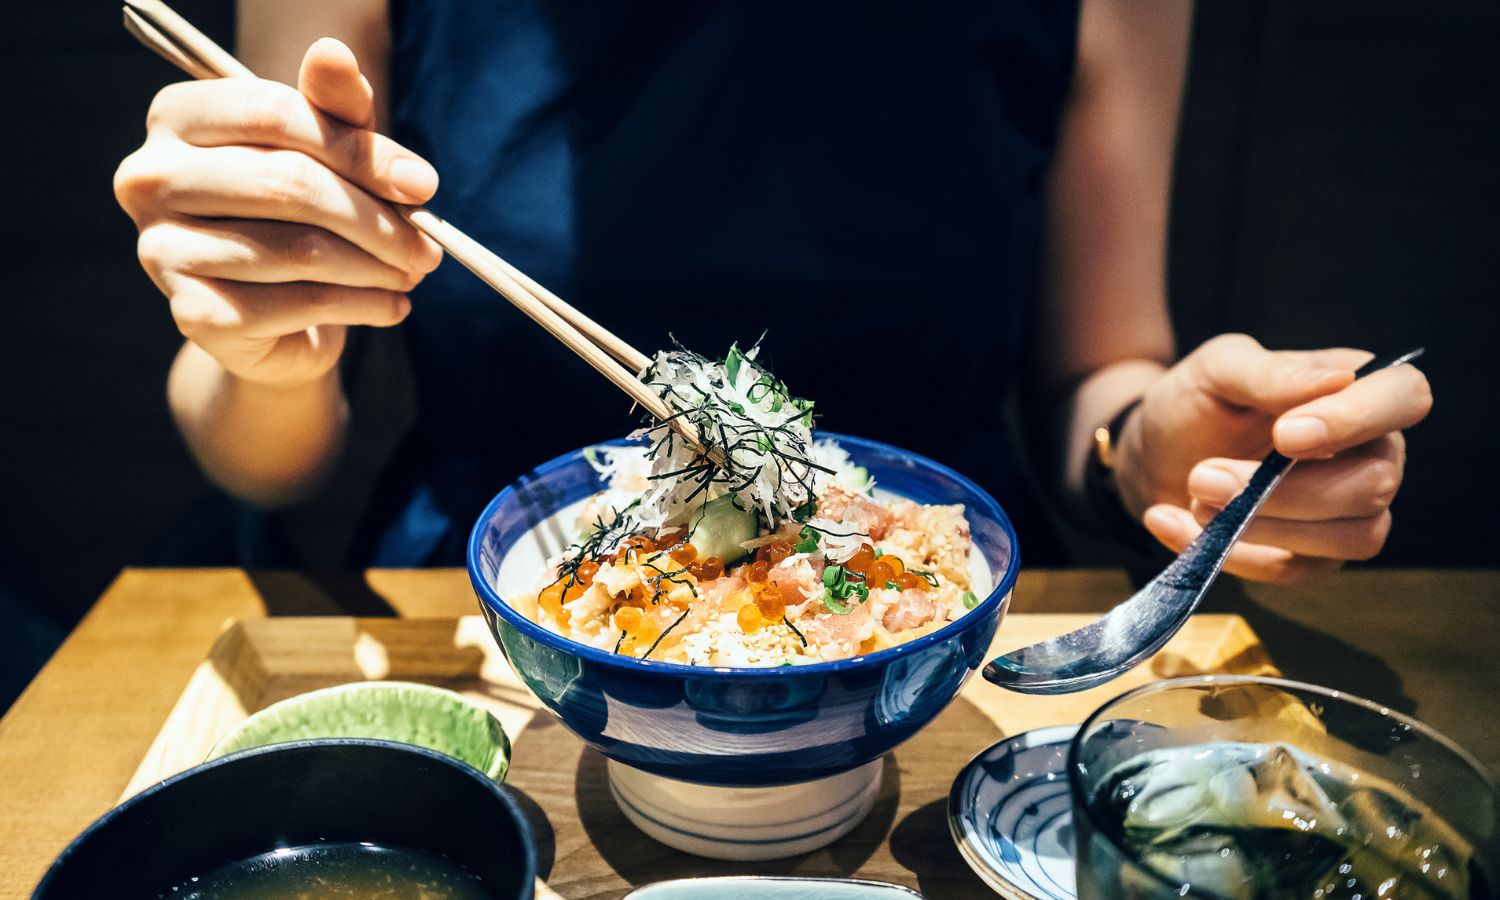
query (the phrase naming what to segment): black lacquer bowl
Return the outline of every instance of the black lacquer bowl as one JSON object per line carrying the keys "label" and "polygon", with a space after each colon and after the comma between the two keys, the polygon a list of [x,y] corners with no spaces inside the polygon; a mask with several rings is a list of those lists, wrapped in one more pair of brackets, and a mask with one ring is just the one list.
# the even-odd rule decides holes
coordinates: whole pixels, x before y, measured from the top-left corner
{"label": "black lacquer bowl", "polygon": [[479,877],[496,900],[531,900],[535,875],[534,849],[529,827],[510,792],[470,766],[445,755],[412,745],[376,740],[322,739],[286,743],[249,750],[198,766],[139,793],[94,821],[56,860],[33,895],[33,900],[58,900],[154,898],[191,877],[277,848],[327,842],[368,842],[438,853],[460,864]]}

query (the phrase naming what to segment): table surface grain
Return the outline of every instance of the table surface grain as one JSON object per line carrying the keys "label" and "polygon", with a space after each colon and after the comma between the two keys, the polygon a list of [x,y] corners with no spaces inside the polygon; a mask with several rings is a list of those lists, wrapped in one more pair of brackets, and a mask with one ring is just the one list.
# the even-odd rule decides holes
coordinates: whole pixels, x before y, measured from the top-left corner
{"label": "table surface grain", "polygon": [[[26,897],[52,858],[72,837],[117,800],[195,668],[229,620],[279,615],[454,616],[473,612],[475,600],[461,570],[386,570],[325,578],[287,573],[248,573],[237,570],[129,570],[121,574],[0,723],[0,897]],[[1346,689],[1415,715],[1468,747],[1491,768],[1500,768],[1500,675],[1495,646],[1500,627],[1500,571],[1365,569],[1345,572],[1314,587],[1282,589],[1226,581],[1214,590],[1202,611],[1244,615],[1286,676]],[[1104,570],[1027,570],[1020,579],[1012,609],[1017,612],[1097,612],[1131,593],[1124,573]],[[877,840],[933,824],[915,819],[942,815],[924,807],[882,824]],[[611,849],[623,867],[650,842],[621,840]],[[915,872],[937,861],[911,860]],[[962,865],[955,851],[943,865]]]}

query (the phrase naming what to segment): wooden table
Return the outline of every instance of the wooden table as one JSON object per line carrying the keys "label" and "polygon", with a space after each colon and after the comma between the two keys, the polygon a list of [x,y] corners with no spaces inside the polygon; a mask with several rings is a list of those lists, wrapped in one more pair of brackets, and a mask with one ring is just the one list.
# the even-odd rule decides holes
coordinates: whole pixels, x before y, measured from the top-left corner
{"label": "wooden table", "polygon": [[[117,579],[0,724],[0,897],[26,897],[53,856],[84,826],[116,802],[189,677],[227,621],[277,615],[351,615],[454,616],[473,612],[475,602],[463,571],[387,571],[325,579],[284,573],[250,574],[236,570],[127,570]],[[1238,613],[1248,619],[1287,676],[1343,688],[1413,714],[1464,744],[1492,768],[1500,768],[1500,670],[1493,641],[1500,631],[1500,573],[1487,571],[1366,570],[1343,573],[1325,584],[1295,591],[1224,582],[1208,600],[1205,611]],[[1020,612],[1099,612],[1131,592],[1120,572],[1027,570],[1018,584],[1013,610]],[[909,820],[942,815],[924,808],[888,825],[892,835],[933,824]],[[962,865],[954,851],[941,858],[896,858],[905,866]]]}

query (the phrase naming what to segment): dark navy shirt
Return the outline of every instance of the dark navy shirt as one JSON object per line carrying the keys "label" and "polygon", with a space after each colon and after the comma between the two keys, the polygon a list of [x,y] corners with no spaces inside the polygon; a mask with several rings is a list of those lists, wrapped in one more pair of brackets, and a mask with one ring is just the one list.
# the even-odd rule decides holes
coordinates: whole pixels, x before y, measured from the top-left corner
{"label": "dark navy shirt", "polygon": [[[443,182],[430,207],[648,354],[676,339],[702,353],[720,356],[734,340],[744,348],[765,333],[762,353],[792,390],[815,400],[821,427],[887,441],[944,461],[977,479],[1010,508],[1024,504],[1001,411],[1025,346],[1035,285],[1041,192],[1071,74],[1077,6],[1056,0],[990,0],[945,3],[496,0],[393,0],[393,121],[395,137],[435,164]],[[361,564],[453,564],[483,503],[515,476],[557,454],[628,431],[637,423],[621,393],[451,259],[415,290],[406,326],[419,404],[417,423],[377,494]]]}

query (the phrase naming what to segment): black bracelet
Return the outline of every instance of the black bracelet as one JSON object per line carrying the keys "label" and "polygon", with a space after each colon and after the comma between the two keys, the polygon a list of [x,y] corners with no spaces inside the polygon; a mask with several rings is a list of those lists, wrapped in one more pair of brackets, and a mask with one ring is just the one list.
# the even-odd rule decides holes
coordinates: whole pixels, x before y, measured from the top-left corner
{"label": "black bracelet", "polygon": [[1114,415],[1108,425],[1096,430],[1094,444],[1085,467],[1084,478],[1085,493],[1103,533],[1127,545],[1143,547],[1156,547],[1157,541],[1139,520],[1132,516],[1126,508],[1120,495],[1114,472],[1115,459],[1114,454],[1123,428],[1128,418],[1141,403],[1142,398],[1136,398]]}

